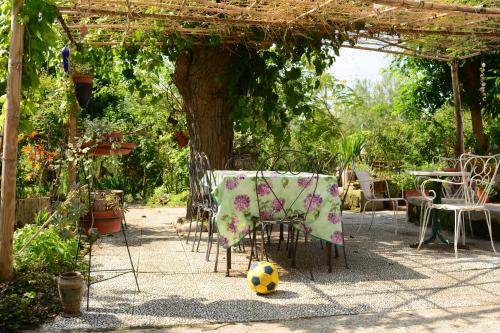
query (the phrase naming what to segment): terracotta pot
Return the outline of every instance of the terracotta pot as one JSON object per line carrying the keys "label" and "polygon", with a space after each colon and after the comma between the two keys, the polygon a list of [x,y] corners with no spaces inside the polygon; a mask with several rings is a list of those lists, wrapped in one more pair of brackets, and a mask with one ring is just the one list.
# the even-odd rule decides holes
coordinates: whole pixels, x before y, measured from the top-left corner
{"label": "terracotta pot", "polygon": [[80,314],[80,308],[82,296],[83,278],[80,272],[66,272],[60,274],[58,278],[58,287],[59,295],[62,305],[64,313],[71,316],[75,316]]}
{"label": "terracotta pot", "polygon": [[451,168],[443,168],[443,171],[446,172],[460,172],[460,168],[453,168],[449,167]]}
{"label": "terracotta pot", "polygon": [[[418,197],[422,195],[420,190],[403,190],[403,196],[406,200],[407,199],[410,197]],[[426,195],[427,195],[431,194],[427,191],[425,191]]]}
{"label": "terracotta pot", "polygon": [[128,155],[131,151],[137,147],[137,145],[133,143],[118,142],[114,143],[107,141],[103,141],[98,143],[92,142],[88,142],[81,145],[82,149],[83,148],[93,147],[86,153],[95,156],[107,156],[115,154],[124,155]]}
{"label": "terracotta pot", "polygon": [[485,194],[483,190],[479,188],[477,188],[476,191],[476,196],[479,198],[483,198],[484,195],[485,197],[485,201],[483,202],[487,203],[491,203],[492,201],[487,194]]}
{"label": "terracotta pot", "polygon": [[78,83],[91,84],[93,81],[93,77],[92,75],[78,74],[73,74],[72,77],[74,83]]}
{"label": "terracotta pot", "polygon": [[93,226],[92,226],[89,214],[87,214],[83,217],[81,221],[83,224],[84,229],[87,234],[91,226],[99,231],[102,235],[114,233],[121,231],[121,224],[122,214],[121,210],[108,210],[104,211],[93,211],[94,222]]}

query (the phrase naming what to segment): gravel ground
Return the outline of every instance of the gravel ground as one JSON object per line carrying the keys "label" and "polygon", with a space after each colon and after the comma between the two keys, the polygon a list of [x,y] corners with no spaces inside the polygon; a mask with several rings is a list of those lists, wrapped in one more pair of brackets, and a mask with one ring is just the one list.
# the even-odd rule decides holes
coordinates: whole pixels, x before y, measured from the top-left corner
{"label": "gravel ground", "polygon": [[[279,321],[281,326],[298,318],[307,318],[348,315],[364,315],[387,328],[389,315],[400,312],[437,311],[448,313],[453,309],[468,309],[472,307],[500,307],[500,257],[492,252],[487,240],[473,239],[468,241],[470,250],[459,250],[459,258],[455,260],[453,248],[440,244],[432,244],[417,252],[408,246],[417,239],[418,227],[412,224],[400,222],[399,234],[394,236],[394,223],[388,220],[391,212],[379,212],[370,231],[366,226],[357,234],[360,214],[345,212],[344,221],[349,269],[345,268],[342,256],[333,259],[334,271],[327,274],[326,255],[317,241],[300,242],[297,256],[297,269],[292,269],[284,251],[276,251],[276,239],[269,248],[270,260],[278,265],[281,278],[278,292],[265,297],[256,295],[248,289],[245,274],[249,254],[235,249],[230,277],[225,277],[225,251],[221,251],[218,273],[213,272],[213,254],[210,262],[205,262],[206,241],[202,240],[199,252],[191,252],[191,242],[186,244],[185,237],[176,235],[174,225],[177,218],[184,215],[184,209],[164,208],[132,209],[127,213],[128,235],[133,262],[138,269],[140,292],[136,291],[133,275],[129,273],[91,286],[89,309],[76,318],[59,317],[41,328],[47,331],[70,330],[94,330],[162,327],[176,325],[203,325],[214,323],[252,322],[268,320]],[[94,247],[92,269],[128,269],[130,265],[121,234],[99,240]],[[113,276],[108,272],[96,272],[91,275],[100,280]],[[393,315],[400,328],[405,323]]]}

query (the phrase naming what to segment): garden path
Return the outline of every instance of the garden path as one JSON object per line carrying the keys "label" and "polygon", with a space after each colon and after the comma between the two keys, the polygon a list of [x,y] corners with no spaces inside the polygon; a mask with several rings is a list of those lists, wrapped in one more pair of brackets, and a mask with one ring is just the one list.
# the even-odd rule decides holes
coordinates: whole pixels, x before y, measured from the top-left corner
{"label": "garden path", "polygon": [[[225,251],[221,251],[220,271],[213,274],[213,262],[205,262],[204,241],[198,253],[191,252],[191,246],[176,234],[174,227],[177,218],[184,215],[184,209],[166,208],[133,208],[127,214],[132,257],[139,270],[140,293],[136,292],[132,273],[91,286],[90,309],[77,318],[65,318],[60,316],[42,328],[47,331],[140,328],[150,328],[177,325],[206,325],[212,323],[226,323],[277,320],[282,328],[294,329],[299,318],[351,315],[370,317],[366,328],[382,327],[388,330],[416,324],[411,314],[431,310],[439,314],[429,317],[428,323],[417,322],[422,327],[432,328],[440,321],[455,316],[466,323],[484,315],[482,311],[476,311],[478,306],[496,310],[500,305],[500,256],[493,255],[488,241],[475,239],[470,241],[471,250],[460,250],[458,261],[454,258],[453,249],[438,244],[430,246],[418,252],[408,246],[417,238],[418,227],[406,222],[395,237],[392,222],[381,220],[390,212],[379,212],[371,230],[366,227],[356,234],[359,214],[346,212],[344,216],[348,258],[350,269],[345,269],[342,257],[334,260],[334,271],[330,274],[326,273],[325,257],[319,248],[319,242],[308,242],[308,246],[300,245],[297,257],[297,269],[291,269],[283,251],[271,250],[270,257],[280,267],[281,281],[278,292],[265,297],[256,295],[247,288],[245,274],[247,259],[244,253],[234,253],[231,277],[225,277]],[[122,237],[118,235],[99,240],[93,259],[93,269],[127,268],[128,260]],[[107,278],[108,274],[100,272],[98,278]],[[316,331],[313,324],[307,331]],[[394,321],[385,320],[392,315]],[[313,271],[314,281],[309,276]]]}

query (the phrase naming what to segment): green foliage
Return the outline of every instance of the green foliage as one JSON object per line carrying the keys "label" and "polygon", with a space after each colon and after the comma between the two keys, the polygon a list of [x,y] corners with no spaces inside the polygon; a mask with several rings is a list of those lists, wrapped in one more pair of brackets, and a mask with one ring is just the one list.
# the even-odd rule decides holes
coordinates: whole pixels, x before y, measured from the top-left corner
{"label": "green foliage", "polygon": [[296,39],[292,43],[284,45],[277,44],[266,50],[257,50],[238,45],[236,51],[239,56],[238,61],[231,67],[230,90],[231,100],[234,108],[232,115],[235,122],[235,130],[241,132],[258,128],[273,136],[277,142],[282,141],[289,142],[290,138],[287,127],[294,118],[308,119],[313,117],[313,106],[314,93],[320,86],[320,76],[328,66],[332,64],[334,59],[333,55],[327,48],[318,46],[310,40],[302,39]]}
{"label": "green foliage", "polygon": [[52,273],[58,273],[71,270],[73,269],[74,262],[77,251],[77,240],[73,237],[69,228],[59,228],[55,226],[50,226],[41,231],[25,250],[19,254],[17,253],[26,242],[39,230],[39,226],[35,225],[27,225],[15,231],[14,235],[13,248],[14,254],[16,258],[15,263],[16,270],[21,271],[28,270],[39,265],[45,272]]}
{"label": "green foliage", "polygon": [[56,316],[61,310],[57,286],[57,282],[53,274],[48,273],[42,270],[34,269],[33,270],[15,271],[12,281],[0,283],[0,331],[4,332],[17,332],[26,329],[32,329],[48,319]]}

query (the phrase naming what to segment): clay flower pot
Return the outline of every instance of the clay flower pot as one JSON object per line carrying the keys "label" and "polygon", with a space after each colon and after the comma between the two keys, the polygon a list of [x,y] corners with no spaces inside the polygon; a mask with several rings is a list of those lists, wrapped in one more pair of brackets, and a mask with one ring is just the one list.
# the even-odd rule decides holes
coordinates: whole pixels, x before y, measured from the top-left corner
{"label": "clay flower pot", "polygon": [[90,228],[96,228],[101,235],[110,234],[115,233],[121,231],[121,224],[122,214],[121,210],[107,210],[103,211],[94,211],[93,214],[94,222],[92,227],[92,222],[88,213],[81,219],[85,232],[88,234]]}
{"label": "clay flower pot", "polygon": [[58,280],[58,288],[59,294],[63,309],[64,314],[71,316],[76,316],[80,314],[80,308],[82,296],[83,278],[81,273],[77,272],[64,272],[59,275]]}
{"label": "clay flower pot", "polygon": [[89,103],[92,92],[92,86],[93,76],[91,75],[74,74],[72,77],[75,84],[75,88],[76,98],[81,108],[85,108]]}

